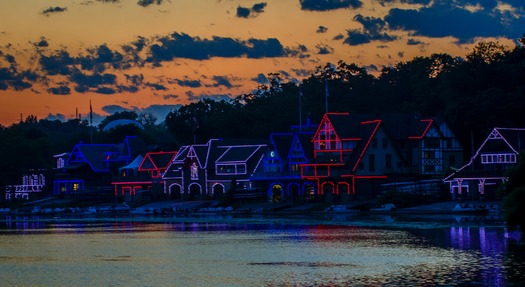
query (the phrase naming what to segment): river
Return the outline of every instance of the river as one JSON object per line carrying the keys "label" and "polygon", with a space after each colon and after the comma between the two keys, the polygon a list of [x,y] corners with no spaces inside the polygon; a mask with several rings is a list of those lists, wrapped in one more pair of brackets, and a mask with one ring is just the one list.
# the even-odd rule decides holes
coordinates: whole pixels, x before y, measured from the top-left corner
{"label": "river", "polygon": [[519,232],[508,230],[500,220],[487,218],[442,216],[438,217],[408,216],[350,216],[340,215],[330,216],[244,217],[220,216],[196,217],[135,217],[121,215],[101,218],[14,216],[0,217],[0,286],[7,286],[520,286],[525,280],[525,258]]}

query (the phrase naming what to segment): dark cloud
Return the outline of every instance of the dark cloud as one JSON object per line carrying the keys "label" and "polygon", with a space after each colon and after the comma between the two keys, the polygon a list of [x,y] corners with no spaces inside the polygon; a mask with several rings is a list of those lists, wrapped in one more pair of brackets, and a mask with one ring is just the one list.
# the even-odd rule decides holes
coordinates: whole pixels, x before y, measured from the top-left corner
{"label": "dark cloud", "polygon": [[301,10],[318,11],[325,11],[338,9],[343,8],[352,8],[354,9],[359,8],[364,4],[359,0],[300,0]]}
{"label": "dark cloud", "polygon": [[146,86],[158,91],[161,90],[166,91],[164,90],[168,90],[169,89],[165,86],[161,84],[157,83],[145,83]]}
{"label": "dark cloud", "polygon": [[144,78],[143,74],[137,75],[132,75],[124,74],[125,78],[126,78],[126,82],[128,82],[136,86],[142,85]]}
{"label": "dark cloud", "polygon": [[396,37],[387,33],[388,30],[387,23],[383,20],[379,18],[364,16],[359,14],[354,17],[354,20],[362,24],[363,28],[362,31],[358,30],[347,30],[347,37],[344,41],[345,44],[354,45],[366,44],[372,41],[392,41],[396,39]]}
{"label": "dark cloud", "polygon": [[57,95],[67,95],[71,94],[71,90],[68,86],[64,85],[61,86],[55,87],[53,87],[48,89],[47,91],[50,93]]}
{"label": "dark cloud", "polygon": [[265,1],[260,3],[254,4],[251,8],[239,6],[237,7],[237,11],[236,16],[242,18],[246,18],[255,17],[259,14],[263,12],[264,12],[264,8],[268,5]]}
{"label": "dark cloud", "polygon": [[519,15],[520,17],[496,10],[492,10],[495,1],[465,1],[461,4],[478,4],[485,8],[472,12],[459,7],[455,6],[447,1],[439,1],[431,6],[425,7],[418,10],[412,9],[391,9],[384,20],[389,23],[390,28],[395,29],[411,31],[414,35],[432,37],[444,37],[451,36],[456,38],[461,42],[470,42],[477,37],[492,37],[505,36],[511,38],[516,38],[520,37],[525,25],[525,15]]}
{"label": "dark cloud", "polygon": [[213,80],[215,81],[214,87],[216,87],[223,86],[227,88],[231,88],[232,86],[232,85],[228,78],[224,76],[213,76]]}
{"label": "dark cloud", "polygon": [[248,8],[243,7],[239,6],[238,8],[237,6],[237,11],[236,16],[242,18],[249,18],[251,10]]}
{"label": "dark cloud", "polygon": [[169,94],[161,96],[163,97],[163,99],[167,100],[178,99],[180,98],[179,95],[172,94]]}
{"label": "dark cloud", "polygon": [[96,73],[91,75],[85,74],[79,71],[75,71],[69,76],[69,80],[74,83],[75,83],[79,86],[91,88],[96,88],[102,85],[115,85],[117,80],[116,75],[107,73],[103,74]]}
{"label": "dark cloud", "polygon": [[110,114],[114,114],[118,112],[129,111],[126,108],[118,105],[106,105],[108,106],[104,106],[100,109],[106,113]]}
{"label": "dark cloud", "polygon": [[424,42],[411,38],[407,40],[407,45],[419,45],[424,44]]}
{"label": "dark cloud", "polygon": [[269,84],[269,81],[265,74],[259,73],[256,78],[251,79],[253,80],[259,84]]}
{"label": "dark cloud", "polygon": [[41,37],[39,41],[35,43],[34,42],[35,47],[41,48],[48,47],[49,45],[49,44],[46,38],[45,37]]}
{"label": "dark cloud", "polygon": [[64,12],[68,9],[65,7],[61,7],[55,6],[57,7],[50,7],[42,11],[42,14],[48,15],[52,13]]}
{"label": "dark cloud", "polygon": [[331,54],[333,53],[334,49],[326,45],[322,45],[320,44],[316,46],[317,50],[318,50],[317,53],[318,54],[322,55]]}
{"label": "dark cloud", "polygon": [[432,1],[430,0],[379,0],[379,2],[382,6],[383,5],[386,3],[397,3],[410,4],[414,4],[427,5]]}
{"label": "dark cloud", "polygon": [[318,33],[326,33],[328,30],[328,28],[324,26],[319,26],[317,30],[315,31]]}
{"label": "dark cloud", "polygon": [[176,79],[175,82],[179,85],[185,87],[198,88],[202,86],[202,84],[199,80],[195,80],[183,79],[185,80]]}
{"label": "dark cloud", "polygon": [[159,5],[162,4],[163,0],[139,0],[137,3],[137,5],[144,7],[146,7],[150,5],[155,4]]}
{"label": "dark cloud", "polygon": [[82,69],[89,70],[93,70],[96,65],[103,64],[111,64],[115,68],[119,67],[123,60],[123,55],[118,52],[112,50],[105,44],[96,47],[91,49],[86,49],[90,56],[83,57],[79,57],[78,61],[81,63]]}
{"label": "dark cloud", "polygon": [[117,88],[118,92],[125,92],[134,93],[138,92],[139,88],[140,87],[130,85],[130,86],[121,85],[117,85]]}
{"label": "dark cloud", "polygon": [[44,55],[40,56],[39,63],[41,68],[46,74],[51,75],[58,75],[56,74],[65,75],[70,75],[70,66],[73,65],[75,60],[71,57],[67,51],[63,50],[60,50],[49,56]]}
{"label": "dark cloud", "polygon": [[197,60],[204,60],[213,57],[244,57],[253,58],[276,57],[285,56],[285,51],[278,39],[270,38],[265,40],[255,39],[251,39],[244,41],[226,37],[215,36],[211,39],[202,39],[198,37],[192,37],[183,33],[173,33],[172,35],[159,38],[159,43],[150,46],[150,55],[148,59],[149,62],[154,62],[169,61],[175,58],[185,58]]}
{"label": "dark cloud", "polygon": [[24,90],[32,87],[32,84],[28,80],[34,81],[36,77],[32,72],[19,72],[14,68],[0,68],[0,90],[6,90],[10,88],[19,91]]}
{"label": "dark cloud", "polygon": [[99,87],[94,90],[95,93],[104,94],[108,95],[117,93],[118,92],[114,89],[109,87]]}
{"label": "dark cloud", "polygon": [[340,40],[344,39],[344,35],[343,34],[339,34],[335,36],[334,36],[333,40]]}

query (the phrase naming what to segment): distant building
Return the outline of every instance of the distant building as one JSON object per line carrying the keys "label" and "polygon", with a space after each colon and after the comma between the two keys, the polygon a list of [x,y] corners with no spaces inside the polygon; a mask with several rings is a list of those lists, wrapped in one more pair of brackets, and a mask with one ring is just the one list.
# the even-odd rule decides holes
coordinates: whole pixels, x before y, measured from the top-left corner
{"label": "distant building", "polygon": [[495,198],[498,187],[508,181],[507,171],[518,164],[520,150],[525,148],[525,128],[494,128],[476,152],[475,152],[470,161],[443,179],[443,181],[449,184],[449,188],[453,199],[480,199],[482,198],[491,199]]}
{"label": "distant building", "polygon": [[324,198],[329,201],[346,201],[353,198],[368,198],[373,197],[386,190],[426,193],[436,193],[441,185],[441,179],[449,167],[463,164],[463,149],[445,122],[438,119],[424,118],[411,114],[388,114],[382,115],[372,114],[326,113],[314,132],[306,133],[276,133],[271,135],[269,148],[264,157],[263,164],[253,178],[260,182],[266,181],[269,200],[274,202],[282,200],[308,200]]}
{"label": "distant building", "polygon": [[57,166],[54,171],[53,192],[56,195],[66,195],[88,190],[108,191],[112,192],[113,188],[111,184],[113,176],[117,175],[119,168],[132,162],[137,155],[146,153],[146,145],[142,139],[134,136],[126,137],[122,144],[88,144],[80,143],[75,145],[70,153],[65,153],[54,156],[57,160]]}
{"label": "distant building", "polygon": [[148,152],[145,156],[139,155],[132,162],[125,166],[119,168],[119,172],[117,176],[113,177],[112,183],[114,187],[115,196],[121,201],[134,201],[139,192],[150,191],[150,197],[155,197],[158,193],[162,193],[164,188],[164,184],[162,180],[162,176],[178,152],[173,151],[168,152]]}
{"label": "distant building", "polygon": [[17,185],[7,185],[5,191],[5,198],[7,201],[14,200],[34,200],[40,198],[43,193],[46,186],[46,177],[47,171],[32,171],[22,177],[21,184]]}

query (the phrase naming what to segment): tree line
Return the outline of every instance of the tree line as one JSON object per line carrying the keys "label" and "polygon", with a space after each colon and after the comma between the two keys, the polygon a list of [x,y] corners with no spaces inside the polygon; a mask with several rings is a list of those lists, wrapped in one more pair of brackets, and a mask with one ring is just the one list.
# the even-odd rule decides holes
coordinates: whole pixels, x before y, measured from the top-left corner
{"label": "tree line", "polygon": [[[230,100],[203,99],[183,106],[167,115],[164,121],[158,123],[152,115],[125,111],[108,116],[97,128],[90,127],[87,121],[71,120],[65,122],[40,119],[30,115],[25,121],[6,127],[0,127],[0,186],[17,183],[24,172],[32,168],[50,168],[54,166],[53,155],[71,150],[77,142],[120,143],[126,135],[139,135],[149,144],[164,144],[171,143],[173,148],[195,142],[204,142],[211,138],[258,138],[267,139],[271,132],[282,132],[309,119],[313,123],[318,123],[327,109],[331,112],[379,113],[403,112],[429,117],[439,117],[448,122],[465,149],[467,159],[471,150],[477,148],[494,127],[525,127],[525,36],[514,47],[507,47],[495,42],[480,42],[464,57],[454,57],[447,54],[435,54],[419,57],[387,67],[383,67],[376,75],[368,72],[366,68],[342,61],[317,67],[309,76],[301,81],[284,80],[284,75],[277,73],[267,74],[268,82],[260,85],[252,92],[240,95]],[[105,125],[115,119],[130,119],[140,121],[145,128],[141,130],[135,126],[122,126],[110,131],[102,131]]]}

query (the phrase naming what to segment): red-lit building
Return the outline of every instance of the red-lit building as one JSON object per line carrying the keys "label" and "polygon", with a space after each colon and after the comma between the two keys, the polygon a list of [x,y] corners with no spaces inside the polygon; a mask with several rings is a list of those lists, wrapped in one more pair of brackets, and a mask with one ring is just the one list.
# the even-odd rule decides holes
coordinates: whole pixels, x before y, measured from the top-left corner
{"label": "red-lit building", "polygon": [[[336,201],[344,201],[354,197],[373,197],[385,190],[400,190],[410,192],[434,192],[439,189],[444,172],[448,170],[450,166],[461,165],[463,160],[463,150],[448,127],[444,122],[431,118],[423,118],[410,114],[364,115],[360,114],[352,115],[348,113],[326,113],[309,141],[309,147],[296,139],[285,152],[288,158],[291,152],[299,154],[293,147],[300,147],[304,157],[301,162],[297,162],[299,185],[299,194],[306,198],[323,197]],[[278,177],[268,178],[268,189],[272,199],[277,197],[288,198],[292,193],[283,188],[275,188],[278,184]],[[272,164],[268,164],[277,153],[266,154],[264,159],[266,172],[276,168]],[[281,162],[283,155],[279,154],[279,159],[273,164]],[[291,172],[294,168],[289,168],[285,171]],[[280,196],[274,194],[282,190]],[[295,165],[289,161],[291,167]]]}
{"label": "red-lit building", "polygon": [[162,180],[162,176],[177,153],[178,152],[173,151],[169,152],[150,152],[145,154],[145,156],[139,155],[136,157],[134,161],[127,165],[119,168],[119,176],[114,177],[112,183],[114,187],[115,196],[124,200],[125,201],[133,201],[139,191],[148,191],[151,193],[162,193],[164,184]]}

